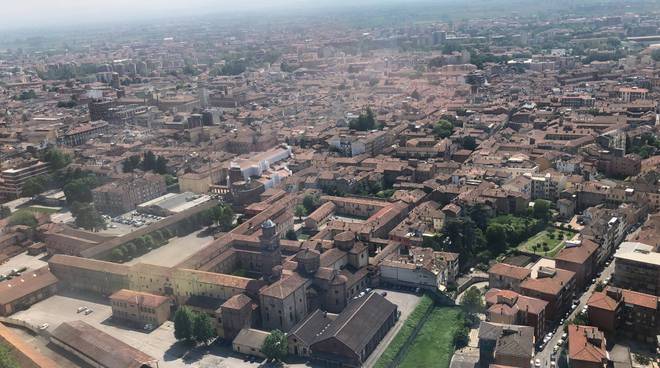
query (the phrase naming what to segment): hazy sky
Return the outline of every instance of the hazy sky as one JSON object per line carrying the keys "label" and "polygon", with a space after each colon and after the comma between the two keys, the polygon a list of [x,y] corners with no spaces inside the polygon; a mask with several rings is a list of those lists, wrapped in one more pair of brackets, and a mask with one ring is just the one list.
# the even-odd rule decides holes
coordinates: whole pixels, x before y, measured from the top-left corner
{"label": "hazy sky", "polygon": [[262,9],[266,10],[285,7],[302,8],[339,3],[348,4],[354,3],[375,2],[374,0],[225,0],[181,0],[177,1],[165,0],[0,0],[0,11],[1,15],[0,28],[30,28],[63,24],[117,21],[148,17],[177,16],[216,13]]}

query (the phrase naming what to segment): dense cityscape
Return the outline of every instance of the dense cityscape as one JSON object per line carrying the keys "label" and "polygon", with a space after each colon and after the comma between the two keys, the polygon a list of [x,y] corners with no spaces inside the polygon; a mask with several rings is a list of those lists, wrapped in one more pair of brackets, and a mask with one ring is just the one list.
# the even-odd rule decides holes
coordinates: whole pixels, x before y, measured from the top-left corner
{"label": "dense cityscape", "polygon": [[369,368],[658,368],[660,359],[660,3],[649,1],[448,1],[357,1],[353,4],[272,8],[233,13],[198,10],[196,14],[106,22],[0,29],[0,368],[364,367]]}

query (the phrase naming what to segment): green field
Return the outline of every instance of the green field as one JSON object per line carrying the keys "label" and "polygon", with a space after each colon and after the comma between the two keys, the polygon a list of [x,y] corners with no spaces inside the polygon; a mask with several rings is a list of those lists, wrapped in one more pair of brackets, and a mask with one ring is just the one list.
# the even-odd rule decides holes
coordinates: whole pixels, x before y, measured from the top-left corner
{"label": "green field", "polygon": [[463,325],[463,321],[459,321],[461,310],[455,307],[436,307],[432,312],[429,318],[423,326],[401,363],[398,367],[405,368],[415,368],[426,367],[445,368],[449,367],[454,350],[453,337],[456,330]]}
{"label": "green field", "polygon": [[[533,236],[518,247],[520,251],[543,255],[549,257],[554,257],[564,246],[564,240],[568,240],[573,237],[574,233],[568,230],[554,230],[554,236],[552,236],[550,230],[546,229]],[[543,247],[545,243],[546,248]]]}
{"label": "green field", "polygon": [[424,295],[417,306],[409,316],[397,334],[375,364],[373,368],[387,368],[395,358],[401,348],[411,335],[413,331],[427,310],[433,303],[430,297]]}

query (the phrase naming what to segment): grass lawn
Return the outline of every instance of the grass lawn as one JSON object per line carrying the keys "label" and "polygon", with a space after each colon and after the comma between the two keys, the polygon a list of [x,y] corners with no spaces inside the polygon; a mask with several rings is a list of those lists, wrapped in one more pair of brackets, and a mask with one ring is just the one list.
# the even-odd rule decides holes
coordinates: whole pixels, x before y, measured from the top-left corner
{"label": "grass lawn", "polygon": [[430,297],[424,295],[417,306],[411,313],[407,319],[403,324],[400,330],[374,365],[374,368],[385,368],[392,362],[403,345],[405,343],[424,314],[433,302]]}
{"label": "grass lawn", "polygon": [[454,351],[453,337],[456,330],[463,325],[463,322],[458,320],[461,313],[460,308],[454,307],[436,307],[431,314],[429,318],[422,328],[399,366],[402,368],[416,368],[425,367],[448,368]]}
{"label": "grass lawn", "polygon": [[[564,246],[564,240],[568,240],[573,237],[574,233],[568,230],[554,230],[554,237],[550,237],[550,232],[546,229],[536,234],[520,245],[518,249],[524,252],[533,253],[550,257],[554,257]],[[543,243],[547,244],[548,251],[543,251]],[[563,238],[559,235],[563,233]]]}

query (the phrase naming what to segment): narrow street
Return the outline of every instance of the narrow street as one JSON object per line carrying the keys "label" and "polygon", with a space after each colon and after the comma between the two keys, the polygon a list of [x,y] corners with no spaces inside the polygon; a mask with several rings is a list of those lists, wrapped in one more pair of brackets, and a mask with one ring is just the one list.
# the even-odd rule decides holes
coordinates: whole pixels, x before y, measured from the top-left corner
{"label": "narrow street", "polygon": [[[564,328],[577,314],[581,313],[589,298],[593,292],[597,283],[602,282],[611,277],[614,271],[615,264],[613,260],[610,264],[604,268],[600,276],[595,278],[595,282],[591,283],[588,289],[581,294],[579,298],[579,305],[564,319],[564,323],[555,329],[545,332],[553,332],[553,335],[551,339],[542,350],[535,355],[534,360],[539,360],[541,364],[541,367],[550,367],[554,351],[553,352],[554,347],[558,342],[564,332]],[[639,230],[639,227],[626,236],[624,240],[625,242],[634,237]],[[566,339],[564,339],[564,343],[561,349],[557,351],[557,356],[562,348],[567,348]],[[615,252],[620,247],[617,245]],[[582,291],[576,291],[579,293]]]}

